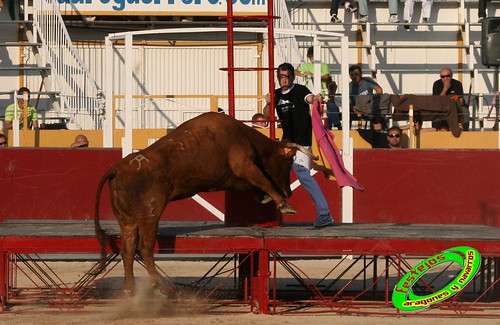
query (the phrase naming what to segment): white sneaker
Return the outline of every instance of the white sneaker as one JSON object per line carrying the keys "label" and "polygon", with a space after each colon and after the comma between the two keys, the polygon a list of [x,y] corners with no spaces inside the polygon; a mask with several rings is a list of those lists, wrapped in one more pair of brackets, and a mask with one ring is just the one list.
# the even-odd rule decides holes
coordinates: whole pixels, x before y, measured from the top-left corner
{"label": "white sneaker", "polygon": [[391,23],[399,23],[399,19],[398,19],[397,15],[390,15],[389,19],[387,20]]}
{"label": "white sneaker", "polygon": [[358,22],[365,23],[369,21],[368,15],[364,16],[359,16],[361,17],[357,20],[360,21]]}
{"label": "white sneaker", "polygon": [[342,23],[342,21],[337,17],[338,16],[334,14],[331,16],[331,20],[329,20],[333,23]]}

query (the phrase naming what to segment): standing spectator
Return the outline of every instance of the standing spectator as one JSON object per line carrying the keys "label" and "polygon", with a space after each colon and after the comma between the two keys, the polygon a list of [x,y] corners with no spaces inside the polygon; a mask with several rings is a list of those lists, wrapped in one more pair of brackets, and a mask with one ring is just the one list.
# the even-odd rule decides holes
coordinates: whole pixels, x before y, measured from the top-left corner
{"label": "standing spectator", "polygon": [[[314,71],[314,47],[309,47],[307,51],[307,57],[310,62],[303,64],[297,69],[294,72],[296,76],[305,77],[306,79],[306,85],[311,91],[313,86],[312,83]],[[327,87],[327,82],[331,78],[329,69],[328,65],[324,63],[320,63],[321,71],[321,87],[323,95],[326,91]]]}
{"label": "standing spectator", "polygon": [[481,23],[483,19],[487,17],[487,2],[491,0],[479,0],[478,7],[478,22]]}
{"label": "standing spectator", "polygon": [[388,147],[392,149],[398,149],[402,148],[401,143],[402,134],[402,130],[398,127],[396,126],[392,126],[387,132],[387,137]]}
{"label": "standing spectator", "polygon": [[[388,7],[390,15],[388,21],[391,23],[397,23],[399,22],[398,15],[398,0],[388,0]],[[359,14],[360,14],[359,18],[359,22],[367,22],[369,21],[368,12],[368,0],[358,0]]]}
{"label": "standing spectator", "polygon": [[[341,1],[342,0],[331,0],[331,5],[330,10],[331,20],[329,20],[333,23],[343,23],[341,22],[343,21],[338,18],[338,11]],[[348,1],[344,1],[345,12],[348,13],[355,13],[357,10],[357,8],[351,5],[352,4]]]}
{"label": "standing spectator", "polygon": [[372,117],[371,122],[372,139],[371,140],[372,148],[388,148],[387,132],[388,134],[385,117],[378,115]]}
{"label": "standing spectator", "polygon": [[[433,0],[422,0],[422,22],[427,23],[430,17],[433,3]],[[413,15],[414,5],[416,1],[417,0],[405,0],[404,13],[404,22],[407,23],[411,22],[411,19]],[[409,25],[404,25],[405,30],[409,30]]]}
{"label": "standing spectator", "polygon": [[8,145],[7,137],[3,134],[0,134],[0,147],[7,147]]}
{"label": "standing spectator", "polygon": [[89,146],[89,142],[86,136],[82,134],[75,136],[74,144],[73,142],[70,147],[73,148],[86,148]]}
{"label": "standing spectator", "polygon": [[372,148],[389,148],[387,137],[386,121],[384,117],[379,115],[376,115],[371,118],[370,123],[370,130],[362,129],[358,129],[359,135],[366,141],[371,144]]}
{"label": "standing spectator", "polygon": [[328,100],[326,104],[327,110],[327,129],[331,131],[334,126],[339,130],[342,130],[340,111],[338,106],[335,101],[335,96],[337,89],[337,85],[335,81],[331,80],[327,87],[328,89]]}
{"label": "standing spectator", "polygon": [[263,113],[255,113],[252,117],[252,127],[255,128],[267,128],[268,124],[268,123]]}
{"label": "standing spectator", "polygon": [[[24,121],[23,110],[26,106],[28,126],[28,129],[38,129],[38,117],[37,112],[35,108],[29,105],[30,95],[30,90],[25,87],[21,87],[17,93],[18,98],[17,99],[17,116],[19,120],[19,126],[22,130],[24,126]],[[5,113],[5,129],[12,129],[12,124],[14,117],[15,104],[11,104],[6,108]]]}
{"label": "standing spectator", "polygon": [[[278,117],[280,118],[283,130],[283,136],[282,140],[291,141],[301,145],[310,150],[312,143],[312,121],[310,113],[310,105],[316,100],[322,101],[321,94],[313,95],[308,88],[302,85],[294,83],[295,78],[293,66],[288,63],[284,63],[278,66],[277,73],[277,77],[280,87],[275,90],[275,106]],[[292,166],[300,182],[309,193],[315,203],[317,217],[313,224],[316,227],[322,227],[333,225],[334,222],[331,216],[328,204],[319,186],[316,181],[311,175],[310,171],[311,165],[311,158],[298,150]],[[269,111],[269,103],[270,97],[266,96],[266,106],[263,111]]]}
{"label": "standing spectator", "polygon": [[[460,81],[453,78],[453,71],[449,68],[442,68],[440,71],[440,79],[436,80],[433,85],[432,92],[434,96],[441,96],[458,95],[460,98],[460,109],[458,113],[463,116],[463,130],[468,131],[469,129],[470,115],[468,107],[465,104],[463,97],[464,93],[463,90],[463,86]],[[446,121],[437,120],[432,122],[432,127],[438,130],[442,130]]]}
{"label": "standing spectator", "polygon": [[375,91],[375,93],[380,95],[383,94],[383,90],[378,83],[369,77],[363,77],[361,67],[358,65],[353,65],[349,67],[349,73],[351,80],[349,84],[350,105],[351,115],[351,120],[358,120],[363,116],[360,114],[353,114],[353,110],[356,102],[356,96],[361,95],[373,95]]}

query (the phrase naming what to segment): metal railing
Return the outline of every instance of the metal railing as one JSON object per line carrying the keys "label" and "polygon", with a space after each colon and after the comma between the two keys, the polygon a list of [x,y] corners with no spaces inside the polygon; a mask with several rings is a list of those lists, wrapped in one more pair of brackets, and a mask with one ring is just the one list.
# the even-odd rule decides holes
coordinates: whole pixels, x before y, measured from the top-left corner
{"label": "metal railing", "polygon": [[58,115],[66,117],[79,129],[100,129],[104,109],[101,90],[73,45],[59,10],[59,2],[52,0],[38,0],[33,2],[33,37],[40,39],[47,61],[50,67],[52,90],[59,91],[61,103]]}
{"label": "metal railing", "polygon": [[[290,63],[296,67],[301,61],[303,57],[299,49],[299,46],[295,36],[288,34],[282,34],[276,33],[275,38],[276,54],[281,58],[281,62],[286,62]],[[274,15],[280,17],[280,19],[276,19],[274,24],[275,29],[282,29],[289,30],[294,28],[288,10],[285,0],[278,0],[274,2]]]}

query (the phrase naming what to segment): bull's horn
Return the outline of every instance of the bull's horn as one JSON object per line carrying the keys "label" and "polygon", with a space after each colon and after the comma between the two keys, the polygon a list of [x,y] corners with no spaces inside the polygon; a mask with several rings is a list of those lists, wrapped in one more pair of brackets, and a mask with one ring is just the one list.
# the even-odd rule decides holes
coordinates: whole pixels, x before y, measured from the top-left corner
{"label": "bull's horn", "polygon": [[319,157],[314,155],[308,150],[304,147],[300,145],[295,143],[290,142],[285,145],[288,147],[294,147],[296,148],[303,153],[307,155],[314,160],[319,160]]}

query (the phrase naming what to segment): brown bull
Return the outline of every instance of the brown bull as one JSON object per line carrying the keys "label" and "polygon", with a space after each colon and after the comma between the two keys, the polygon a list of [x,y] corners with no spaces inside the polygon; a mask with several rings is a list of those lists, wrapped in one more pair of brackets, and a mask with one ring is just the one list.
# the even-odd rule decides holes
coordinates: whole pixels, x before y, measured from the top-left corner
{"label": "brown bull", "polygon": [[295,210],[284,200],[291,195],[289,174],[293,159],[297,149],[311,155],[304,147],[291,143],[286,144],[271,140],[261,133],[226,115],[217,113],[207,113],[184,123],[167,135],[143,150],[129,155],[112,166],[103,177],[98,185],[95,209],[95,231],[102,248],[101,255],[101,266],[103,266],[106,253],[106,231],[101,228],[99,221],[99,203],[102,189],[105,183],[109,183],[113,211],[119,223],[122,235],[121,253],[125,271],[125,292],[131,295],[133,291],[133,265],[135,252],[139,251],[154,287],[161,288],[161,278],[154,265],[154,245],[157,239],[159,219],[168,202],[187,198],[204,191],[237,190],[258,189],[267,195],[263,202],[273,200],[281,213],[295,213]]}

